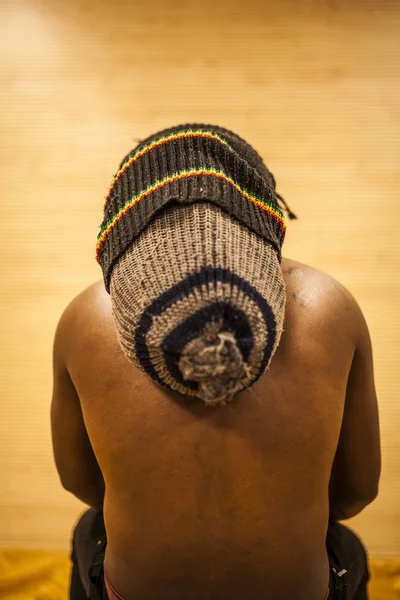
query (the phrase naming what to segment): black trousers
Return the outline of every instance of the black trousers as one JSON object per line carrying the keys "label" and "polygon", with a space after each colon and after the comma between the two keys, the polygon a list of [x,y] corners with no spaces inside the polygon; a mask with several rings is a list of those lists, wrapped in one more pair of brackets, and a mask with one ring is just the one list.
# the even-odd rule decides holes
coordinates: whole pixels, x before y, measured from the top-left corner
{"label": "black trousers", "polygon": [[[91,508],[83,514],[74,530],[71,559],[73,564],[70,588],[70,600],[109,600],[104,585],[104,576],[103,563],[107,540],[102,513]],[[367,585],[370,577],[366,552],[361,542],[355,534],[338,522],[330,521],[328,527],[326,544],[330,567],[330,600],[368,600]]]}

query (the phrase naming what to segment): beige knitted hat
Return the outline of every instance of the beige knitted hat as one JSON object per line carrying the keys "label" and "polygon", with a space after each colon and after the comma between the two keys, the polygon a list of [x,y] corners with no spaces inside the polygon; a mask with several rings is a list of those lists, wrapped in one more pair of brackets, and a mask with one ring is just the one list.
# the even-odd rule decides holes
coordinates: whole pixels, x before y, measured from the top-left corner
{"label": "beige knitted hat", "polygon": [[110,292],[115,320],[122,348],[129,359],[160,385],[184,395],[201,398],[209,405],[223,404],[256,381],[267,368],[280,340],[284,316],[285,292],[280,266],[281,251],[286,229],[283,208],[290,218],[296,218],[276,191],[274,178],[256,151],[238,135],[221,127],[201,124],[178,126],[156,133],[139,143],[123,160],[113,178],[106,197],[103,220],[97,239],[96,256],[102,269],[106,290]]}
{"label": "beige knitted hat", "polygon": [[209,405],[225,404],[234,394],[251,386],[267,368],[280,340],[284,318],[285,290],[278,257],[271,244],[214,204],[202,201],[186,205],[172,205],[160,212],[132,243],[113,268],[110,279],[110,292],[114,317],[123,351],[133,363],[160,384],[183,395],[201,398]]}

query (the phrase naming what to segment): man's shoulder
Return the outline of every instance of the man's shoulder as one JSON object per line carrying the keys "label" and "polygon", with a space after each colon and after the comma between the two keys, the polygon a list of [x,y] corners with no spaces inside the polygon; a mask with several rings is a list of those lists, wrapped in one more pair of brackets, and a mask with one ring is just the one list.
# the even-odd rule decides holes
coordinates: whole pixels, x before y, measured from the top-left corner
{"label": "man's shoulder", "polygon": [[65,309],[64,314],[65,315],[70,317],[75,316],[79,313],[93,313],[93,311],[104,311],[108,312],[111,304],[109,294],[106,292],[103,281],[99,281],[90,285],[74,297],[69,303]]}
{"label": "man's shoulder", "polygon": [[282,272],[285,278],[292,280],[299,281],[303,280],[310,284],[315,283],[323,284],[328,287],[337,285],[341,285],[337,280],[328,274],[310,265],[285,257],[282,260]]}
{"label": "man's shoulder", "polygon": [[360,307],[350,291],[340,282],[330,275],[318,269],[291,259],[283,258],[281,267],[287,290],[287,296],[303,309],[318,313],[337,314],[343,322],[355,327],[355,331],[364,321]]}
{"label": "man's shoulder", "polygon": [[105,290],[103,282],[96,282],[85,289],[74,297],[68,304],[61,315],[58,326],[58,331],[62,337],[67,336],[70,338],[75,334],[81,334],[89,331],[94,328],[99,328],[107,327],[112,319],[111,306],[111,301],[109,295]]}
{"label": "man's shoulder", "polygon": [[341,298],[346,302],[356,302],[348,289],[340,282],[332,276],[312,266],[287,258],[283,258],[281,266],[286,285],[292,287],[297,288],[306,286],[310,289],[315,291],[317,289],[326,294],[328,292]]}

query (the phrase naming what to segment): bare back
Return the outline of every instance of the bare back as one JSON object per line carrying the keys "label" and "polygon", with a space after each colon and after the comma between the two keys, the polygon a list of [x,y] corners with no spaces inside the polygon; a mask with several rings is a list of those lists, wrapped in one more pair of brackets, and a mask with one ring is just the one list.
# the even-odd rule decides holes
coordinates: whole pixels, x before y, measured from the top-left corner
{"label": "bare back", "polygon": [[64,342],[63,351],[69,375],[79,397],[88,434],[106,484],[104,511],[108,542],[104,568],[113,586],[125,599],[158,600],[182,599],[279,600],[324,600],[328,586],[328,562],[324,544],[329,514],[328,487],[339,438],[349,375],[355,351],[358,324],[352,301],[336,282],[320,272],[285,258],[281,263],[288,295],[282,340],[267,373],[248,390],[239,394],[231,404],[213,409],[198,401],[188,400],[162,389],[129,363],[119,346],[111,312],[110,300],[101,283],[91,287],[76,300],[68,324],[68,342]]}

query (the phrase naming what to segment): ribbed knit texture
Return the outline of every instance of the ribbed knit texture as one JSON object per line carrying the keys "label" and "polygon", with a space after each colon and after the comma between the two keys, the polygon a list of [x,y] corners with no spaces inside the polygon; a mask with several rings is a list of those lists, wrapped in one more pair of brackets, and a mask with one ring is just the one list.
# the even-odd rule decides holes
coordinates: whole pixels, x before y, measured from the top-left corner
{"label": "ribbed knit texture", "polygon": [[281,249],[285,233],[284,216],[278,204],[280,198],[275,191],[275,180],[253,148],[234,133],[219,127],[204,125],[182,125],[156,134],[141,142],[122,162],[110,185],[104,207],[104,216],[95,252],[102,268],[106,288],[111,294],[113,313],[122,349],[130,360],[159,384],[182,395],[196,397],[213,406],[224,404],[256,381],[267,368],[280,340],[284,318],[285,290],[280,267]]}
{"label": "ribbed knit texture", "polygon": [[163,386],[187,396],[197,396],[210,405],[222,404],[232,398],[235,393],[249,387],[267,368],[279,342],[283,324],[285,300],[285,289],[276,251],[258,235],[213,204],[203,202],[182,206],[175,206],[161,212],[130,246],[113,269],[110,288],[114,316],[123,352],[134,364]]}
{"label": "ribbed knit texture", "polygon": [[158,211],[172,202],[186,204],[206,200],[216,205],[270,243],[280,259],[285,232],[284,216],[279,206],[273,178],[259,156],[247,143],[234,133],[219,127],[193,124],[180,126],[163,131],[144,140],[126,157],[113,179],[106,198],[103,221],[98,237],[96,256],[103,270],[105,284],[108,291],[111,271],[117,260],[144,229]]}

